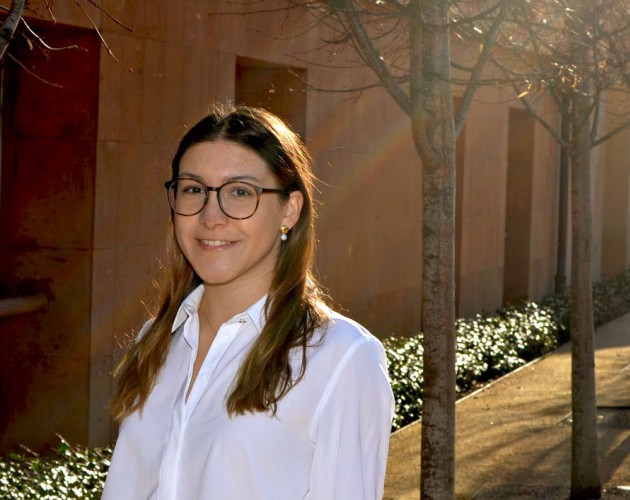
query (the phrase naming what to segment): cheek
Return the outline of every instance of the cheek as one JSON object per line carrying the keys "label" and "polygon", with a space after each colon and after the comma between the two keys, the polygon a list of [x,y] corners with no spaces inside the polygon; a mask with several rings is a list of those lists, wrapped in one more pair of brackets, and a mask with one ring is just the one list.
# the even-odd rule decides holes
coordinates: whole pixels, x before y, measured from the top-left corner
{"label": "cheek", "polygon": [[186,238],[184,237],[186,233],[186,224],[181,221],[179,217],[176,217],[174,223],[174,231],[175,239],[180,249],[185,253],[185,246]]}

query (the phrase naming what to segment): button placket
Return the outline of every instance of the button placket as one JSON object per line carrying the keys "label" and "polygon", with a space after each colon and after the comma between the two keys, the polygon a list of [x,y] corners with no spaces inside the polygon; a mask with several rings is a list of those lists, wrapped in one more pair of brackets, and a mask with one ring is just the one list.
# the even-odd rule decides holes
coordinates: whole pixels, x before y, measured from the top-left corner
{"label": "button placket", "polygon": [[186,403],[186,419],[188,420],[205,392],[212,382],[215,371],[222,358],[234,339],[238,329],[240,329],[240,325],[228,322],[220,327],[212,344],[202,364],[199,374]]}

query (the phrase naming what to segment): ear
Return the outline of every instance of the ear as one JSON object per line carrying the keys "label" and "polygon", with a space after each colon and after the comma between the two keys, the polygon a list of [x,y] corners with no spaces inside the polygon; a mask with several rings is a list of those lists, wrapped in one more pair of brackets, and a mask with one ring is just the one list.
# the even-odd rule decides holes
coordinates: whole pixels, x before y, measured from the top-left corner
{"label": "ear", "polygon": [[294,191],[290,193],[289,198],[286,202],[284,208],[283,224],[284,224],[290,229],[292,229],[299,219],[303,204],[304,200],[303,195],[300,191]]}

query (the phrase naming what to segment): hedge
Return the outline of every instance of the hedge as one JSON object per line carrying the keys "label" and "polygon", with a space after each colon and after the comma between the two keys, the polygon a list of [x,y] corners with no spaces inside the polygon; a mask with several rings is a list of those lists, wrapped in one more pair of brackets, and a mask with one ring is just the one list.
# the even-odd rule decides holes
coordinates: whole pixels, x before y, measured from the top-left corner
{"label": "hedge", "polygon": [[[493,314],[479,314],[469,319],[459,319],[455,321],[456,343],[456,391],[461,395],[490,380],[506,373],[548,352],[569,339],[569,293],[565,292],[544,298],[540,304],[525,302],[517,306],[509,306]],[[384,340],[396,406],[396,415],[392,429],[398,429],[420,418],[422,406],[423,360],[422,333],[409,338],[391,337]],[[596,283],[593,288],[594,320],[597,327],[630,311],[630,269],[618,276]]]}
{"label": "hedge", "polygon": [[60,445],[51,455],[41,456],[25,448],[22,454],[11,453],[6,459],[0,461],[0,498],[13,500],[40,499],[44,500],[71,499],[100,499],[112,452],[112,448],[89,448],[71,445],[60,436]]}

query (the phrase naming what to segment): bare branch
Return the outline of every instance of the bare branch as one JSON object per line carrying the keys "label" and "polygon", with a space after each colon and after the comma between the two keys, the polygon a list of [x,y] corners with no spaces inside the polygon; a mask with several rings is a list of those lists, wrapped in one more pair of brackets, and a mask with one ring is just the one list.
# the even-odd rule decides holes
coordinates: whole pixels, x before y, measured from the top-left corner
{"label": "bare branch", "polygon": [[135,31],[134,30],[133,28],[124,24],[124,23],[114,16],[107,10],[93,0],[87,0],[88,2],[99,10],[104,14],[111,20],[123,28],[131,32]]}
{"label": "bare branch", "polygon": [[[308,91],[324,92],[329,93],[359,93],[376,88],[382,88],[383,84],[380,80],[373,83],[358,86],[354,86],[343,88],[330,88],[318,87],[311,84],[294,71],[290,70],[289,71],[292,75],[306,86]],[[405,77],[404,79],[400,78],[399,83],[403,83],[409,80]]]}
{"label": "bare branch", "polygon": [[518,92],[520,90],[516,84],[513,84],[513,88],[516,94],[519,95],[519,99],[525,108],[528,113],[538,121],[557,142],[557,143],[563,147],[566,147],[567,145],[565,141],[562,137],[559,131],[540,114],[536,111],[534,107],[527,97],[528,96]]}
{"label": "bare branch", "polygon": [[617,127],[611,131],[593,141],[592,143],[592,147],[596,147],[610,139],[619,133],[629,128],[630,126],[630,119],[623,124]]}
{"label": "bare branch", "polygon": [[22,23],[32,37],[34,37],[42,46],[48,50],[54,51],[58,51],[70,49],[77,49],[85,51],[87,50],[85,48],[78,45],[71,45],[56,47],[51,46],[44,41],[41,36],[38,35],[30,26],[25,19],[22,19]]}
{"label": "bare branch", "polygon": [[50,16],[52,21],[55,23],[57,22],[56,18],[54,15],[53,7],[54,1],[55,0],[46,0],[45,5],[46,3],[46,8]]}
{"label": "bare branch", "polygon": [[[258,8],[250,10],[244,11],[235,10],[233,11],[223,11],[209,12],[207,16],[228,16],[232,15],[239,16],[244,16],[258,14],[270,13],[285,12],[290,9],[296,9],[306,7],[302,4],[296,4],[290,6],[284,5],[279,7],[267,8]],[[246,6],[253,2],[243,1],[245,2],[230,2],[238,5]],[[313,4],[317,4],[319,2],[312,2]],[[263,0],[264,4],[265,0]]]}
{"label": "bare branch", "polygon": [[20,21],[25,4],[25,0],[13,0],[7,16],[0,30],[0,60],[2,59],[13,37],[13,35]]}
{"label": "bare branch", "polygon": [[131,73],[134,73],[134,69],[128,66],[121,61],[113,52],[102,35],[102,34],[80,0],[75,0],[75,2],[82,10],[87,18],[100,39],[103,45],[106,49],[109,55],[117,62]]}
{"label": "bare branch", "polygon": [[38,80],[46,84],[56,88],[62,88],[64,87],[60,84],[49,81],[43,78],[32,71],[28,68],[10,53],[5,54],[26,72]]}
{"label": "bare branch", "polygon": [[409,97],[400,86],[379,55],[378,49],[373,45],[372,41],[366,32],[352,1],[346,0],[326,0],[326,4],[332,8],[336,9],[337,15],[342,16],[352,34],[352,39],[358,52],[360,55],[383,83],[385,88],[402,110],[409,116],[411,112],[411,105]]}
{"label": "bare branch", "polygon": [[479,81],[484,67],[490,58],[499,29],[504,21],[508,9],[504,7],[500,9],[499,14],[494,21],[492,26],[488,33],[484,42],[482,51],[477,60],[474,68],[470,77],[469,83],[464,92],[461,103],[455,117],[455,136],[457,137],[463,128],[466,117],[470,109],[474,95],[480,85]]}

